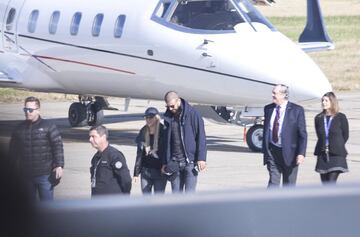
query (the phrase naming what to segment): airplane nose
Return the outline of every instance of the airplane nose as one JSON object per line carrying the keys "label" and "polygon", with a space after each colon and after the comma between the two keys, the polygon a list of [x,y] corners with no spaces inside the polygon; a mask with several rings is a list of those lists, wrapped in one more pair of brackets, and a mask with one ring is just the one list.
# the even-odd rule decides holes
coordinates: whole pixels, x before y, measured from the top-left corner
{"label": "airplane nose", "polygon": [[272,44],[272,48],[262,49],[266,51],[264,59],[270,67],[268,69],[268,78],[269,82],[273,82],[275,84],[284,84],[288,86],[290,91],[290,99],[297,101],[304,101],[321,98],[322,94],[333,90],[327,78],[314,61],[297,45],[292,42],[287,38],[283,36],[284,37],[277,37]]}
{"label": "airplane nose", "polygon": [[[238,44],[241,49],[238,53],[234,53],[234,48],[228,55],[235,55],[236,59],[232,59],[240,65],[245,65],[241,69],[244,76],[250,78],[269,84],[283,84],[289,86],[290,96],[290,100],[297,102],[319,99],[325,93],[333,90],[327,78],[313,60],[296,44],[279,32],[258,32],[251,35],[249,33],[247,38],[243,37],[238,39]],[[263,93],[269,93],[267,90]]]}

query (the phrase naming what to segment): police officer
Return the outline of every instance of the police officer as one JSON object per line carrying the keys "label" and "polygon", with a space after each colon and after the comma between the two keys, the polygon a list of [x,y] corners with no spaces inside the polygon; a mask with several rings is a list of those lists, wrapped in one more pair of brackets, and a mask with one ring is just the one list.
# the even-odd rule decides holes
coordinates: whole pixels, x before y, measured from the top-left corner
{"label": "police officer", "polygon": [[119,194],[124,193],[129,194],[131,189],[131,178],[129,170],[127,166],[125,158],[123,154],[115,148],[109,145],[108,138],[108,131],[106,127],[101,125],[90,128],[89,135],[89,140],[91,144],[94,148],[98,150],[92,159],[90,168],[91,178],[92,196],[96,195],[107,194]]}

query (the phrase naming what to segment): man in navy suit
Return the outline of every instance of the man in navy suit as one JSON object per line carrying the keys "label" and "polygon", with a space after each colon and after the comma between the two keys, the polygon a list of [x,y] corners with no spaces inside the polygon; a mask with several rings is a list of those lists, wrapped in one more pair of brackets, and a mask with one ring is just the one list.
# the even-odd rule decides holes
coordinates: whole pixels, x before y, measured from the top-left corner
{"label": "man in navy suit", "polygon": [[303,107],[288,101],[288,96],[289,94],[288,87],[284,85],[276,85],[272,91],[272,95],[273,103],[269,104],[264,107],[264,115],[265,117],[263,135],[263,143],[264,165],[266,165],[269,172],[269,178],[268,187],[280,186],[281,175],[282,175],[283,185],[295,185],[298,171],[298,165],[303,163],[305,157],[307,141],[307,135],[304,111]]}

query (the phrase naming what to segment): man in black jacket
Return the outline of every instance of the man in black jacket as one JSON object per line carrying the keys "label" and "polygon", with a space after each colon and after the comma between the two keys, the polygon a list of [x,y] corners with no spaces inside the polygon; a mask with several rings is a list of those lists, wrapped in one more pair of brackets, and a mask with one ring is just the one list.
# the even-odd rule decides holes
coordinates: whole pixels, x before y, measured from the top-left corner
{"label": "man in black jacket", "polygon": [[63,145],[59,130],[57,129],[56,125],[47,120],[41,118],[40,113],[40,102],[38,98],[34,97],[29,97],[25,99],[23,111],[24,111],[26,119],[17,126],[14,131],[11,138],[9,150],[9,156],[12,162],[20,171],[30,184],[30,189],[34,199],[38,193],[40,200],[53,200],[53,187],[58,184],[60,179],[63,175],[64,159]]}
{"label": "man in black jacket", "polygon": [[195,191],[197,182],[197,178],[198,172],[204,170],[206,166],[206,155],[207,151],[206,144],[206,138],[204,126],[204,122],[200,114],[189,104],[184,100],[180,98],[176,92],[172,91],[165,94],[165,99],[167,110],[164,115],[164,119],[165,139],[164,146],[165,153],[162,160],[163,167],[162,169],[165,174],[171,174],[171,184],[173,192],[181,192],[185,189],[186,192],[191,191]]}
{"label": "man in black jacket", "polygon": [[115,148],[109,145],[108,139],[108,131],[106,127],[101,125],[90,128],[89,135],[89,140],[92,146],[99,151],[93,156],[91,162],[91,166],[90,170],[91,176],[91,180],[92,196],[96,195],[111,194],[129,194],[131,189],[131,178],[129,170],[127,165],[126,160],[123,154]]}

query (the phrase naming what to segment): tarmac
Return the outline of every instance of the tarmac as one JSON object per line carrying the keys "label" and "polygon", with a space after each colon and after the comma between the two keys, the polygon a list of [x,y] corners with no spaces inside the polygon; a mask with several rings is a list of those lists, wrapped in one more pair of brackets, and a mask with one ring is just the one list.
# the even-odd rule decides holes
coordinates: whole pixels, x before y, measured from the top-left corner
{"label": "tarmac", "polygon": [[[266,168],[263,164],[262,154],[253,152],[248,148],[244,140],[244,128],[236,125],[222,125],[211,122],[205,119],[205,127],[207,138],[208,151],[207,156],[207,169],[199,174],[197,192],[265,189],[267,185],[268,175]],[[90,199],[90,175],[89,171],[90,161],[96,150],[92,148],[88,140],[88,131],[89,127],[73,128],[68,124],[67,113],[71,102],[43,102],[41,106],[41,113],[43,118],[54,120],[60,130],[64,141],[65,163],[64,175],[60,183],[55,189],[55,199]],[[144,124],[143,113],[148,106],[156,106],[161,112],[165,112],[165,104],[161,101],[131,100],[128,111],[123,111],[125,100],[120,98],[109,98],[112,107],[119,108],[119,111],[105,111],[104,125],[110,129],[109,142],[124,153],[132,176],[136,153],[136,145],[134,141],[139,130]],[[345,113],[349,121],[350,129],[350,137],[346,146],[349,153],[347,160],[350,172],[339,175],[338,184],[359,183],[360,177],[360,92],[342,92],[337,95],[339,99],[341,112]],[[308,143],[306,159],[299,169],[297,186],[312,186],[321,184],[319,174],[314,171],[316,158],[313,154],[316,139],[313,118],[321,110],[320,101],[304,105],[306,117],[308,136]],[[4,104],[0,103],[2,114],[0,118],[0,144],[6,148],[15,125],[25,118],[22,111],[23,103]],[[141,195],[140,183],[133,183],[131,195]],[[166,191],[167,196],[171,193],[169,182]]]}

